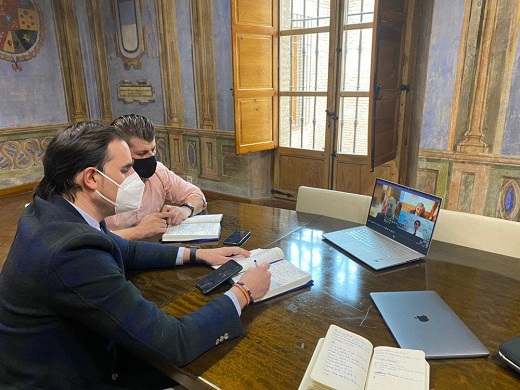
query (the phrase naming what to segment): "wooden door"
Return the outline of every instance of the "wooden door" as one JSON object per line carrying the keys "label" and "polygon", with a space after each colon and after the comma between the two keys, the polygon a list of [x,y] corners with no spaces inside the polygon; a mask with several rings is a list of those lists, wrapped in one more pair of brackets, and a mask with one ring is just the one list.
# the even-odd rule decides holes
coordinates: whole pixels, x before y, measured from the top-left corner
{"label": "wooden door", "polygon": [[[401,91],[402,45],[404,41],[404,31],[407,0],[393,0],[391,1],[376,1],[372,22],[360,22],[353,25],[347,20],[350,16],[343,1],[331,2],[329,33],[330,37],[328,70],[327,105],[326,112],[322,113],[326,118],[325,142],[322,150],[314,150],[306,148],[278,147],[275,152],[274,187],[278,197],[290,199],[295,196],[300,185],[326,188],[371,195],[375,176],[398,182],[398,169],[397,158]],[[370,64],[372,85],[370,90],[358,91],[342,89],[344,77],[348,35],[354,28],[364,32],[372,28],[372,59]],[[353,101],[357,99],[361,99],[368,108],[368,126],[366,130],[366,152],[342,151],[340,123],[344,115],[339,116],[346,100]],[[287,93],[280,91],[281,96]]]}

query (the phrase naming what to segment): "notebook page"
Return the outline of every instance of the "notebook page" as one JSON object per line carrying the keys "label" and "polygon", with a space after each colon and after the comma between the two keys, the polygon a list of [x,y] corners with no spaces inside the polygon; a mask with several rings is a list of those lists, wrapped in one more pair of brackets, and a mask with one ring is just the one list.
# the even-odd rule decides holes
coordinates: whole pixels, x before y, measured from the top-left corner
{"label": "notebook page", "polygon": [[188,218],[181,222],[184,224],[197,223],[214,223],[219,222],[223,219],[223,214],[203,214],[201,215],[196,215]]}
{"label": "notebook page", "polygon": [[196,224],[192,223],[187,224],[182,224],[168,227],[165,235],[196,236],[214,236],[219,234],[220,227],[221,226],[217,224],[205,223]]}
{"label": "notebook page", "polygon": [[427,389],[429,382],[429,366],[425,359],[425,355],[423,351],[388,347],[375,347],[367,383],[367,390],[374,389],[380,389],[419,390]]}
{"label": "notebook page", "polygon": [[328,331],[323,345],[314,367],[311,373],[311,381],[319,383],[324,386],[335,389],[363,390],[364,388],[372,351],[372,345],[368,340],[363,337],[331,324]]}

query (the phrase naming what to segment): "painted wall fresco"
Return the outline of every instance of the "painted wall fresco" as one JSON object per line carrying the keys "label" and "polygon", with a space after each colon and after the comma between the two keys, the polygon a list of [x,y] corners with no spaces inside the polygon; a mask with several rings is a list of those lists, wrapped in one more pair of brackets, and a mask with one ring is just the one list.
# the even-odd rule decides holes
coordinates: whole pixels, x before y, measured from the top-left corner
{"label": "painted wall fresco", "polygon": [[230,1],[215,1],[213,4],[213,27],[214,51],[221,54],[215,56],[215,71],[218,76],[216,79],[218,118],[218,128],[224,130],[234,130],[234,105],[232,89],[233,89],[232,58],[231,54],[232,49],[230,29],[231,23]]}
{"label": "painted wall fresco", "polygon": [[[157,124],[164,124],[164,111],[163,90],[161,78],[155,4],[155,0],[141,0],[141,20],[144,37],[140,38],[146,40],[145,53],[139,58],[140,68],[132,65],[129,69],[125,69],[124,62],[117,54],[118,47],[116,18],[112,0],[103,0],[101,4],[105,37],[107,48],[107,58],[113,116],[117,117],[129,113],[139,114],[147,117]],[[118,85],[125,81],[135,83],[142,81],[149,83],[154,88],[155,98],[153,102],[143,104],[137,101],[125,102],[118,99]]]}
{"label": "painted wall fresco", "polygon": [[[484,3],[468,1],[466,11],[464,2],[451,2],[444,0],[436,0],[434,4],[431,41],[428,57],[428,66],[421,136],[417,181],[417,187],[444,197],[443,208],[504,219],[520,221],[520,134],[519,130],[520,110],[520,71],[517,26],[508,29],[499,23],[508,16],[506,10],[513,10],[519,5],[507,0],[502,0],[493,3],[487,2],[482,10],[479,28],[469,29],[469,34],[479,34],[469,37],[481,45],[476,52],[477,56],[486,54],[486,44],[490,41],[494,45],[485,59],[461,56],[459,47],[464,23],[475,23],[463,12],[470,12],[472,8],[479,11]],[[467,119],[463,121],[470,129],[452,128],[452,112],[466,112],[454,103],[455,88],[461,85],[468,85],[473,89],[469,95],[470,100],[459,104],[472,105],[473,115],[486,116],[491,112],[498,113],[505,112],[502,122],[495,118],[479,128],[472,127],[479,123]],[[456,74],[459,61],[466,61],[463,65],[469,68],[473,78],[470,83]],[[505,88],[510,89],[508,108],[500,107],[499,101],[493,101],[491,97],[503,92]],[[479,148],[485,138],[502,143],[501,153],[493,154],[493,148]],[[495,75],[501,72],[512,72],[509,84],[490,84],[495,80],[504,80]],[[507,53],[514,53],[514,63],[512,70],[507,68]],[[467,131],[478,140],[468,138],[456,139]],[[450,136],[455,140],[453,151],[448,144]],[[509,44],[509,33],[516,38]],[[489,127],[488,123],[494,123],[493,129]],[[489,96],[481,92],[489,90]]]}
{"label": "painted wall fresco", "polygon": [[517,49],[515,59],[513,75],[511,86],[509,104],[507,113],[502,146],[502,154],[511,156],[512,155],[520,156],[520,50],[517,50],[519,46],[517,42]]}
{"label": "painted wall fresco", "polygon": [[[240,156],[234,154],[234,115],[233,111],[230,2],[225,0],[211,2],[212,15],[215,82],[217,117],[217,132],[198,129],[192,26],[192,2],[188,0],[175,0],[177,47],[179,51],[184,127],[176,133],[164,126],[164,111],[163,92],[155,0],[141,0],[143,30],[146,37],[146,51],[140,59],[141,68],[130,67],[126,70],[124,61],[117,55],[115,33],[116,27],[111,0],[101,0],[113,116],[129,113],[143,114],[153,120],[160,129],[160,153],[164,161],[180,161],[178,173],[193,176],[195,183],[208,190],[252,197],[269,187],[270,183],[259,185],[252,178],[256,172],[272,171],[270,153]],[[422,112],[421,136],[416,187],[444,197],[444,208],[520,221],[520,138],[518,124],[520,119],[519,68],[520,55],[517,46],[508,49],[516,56],[510,83],[511,92],[503,129],[493,129],[493,134],[503,138],[502,153],[494,155],[452,151],[448,150],[451,115],[456,87],[461,35],[467,17],[464,2],[436,0],[434,6],[428,62],[425,101]],[[44,44],[36,57],[23,63],[23,71],[14,71],[10,62],[0,60],[0,189],[36,181],[41,173],[41,158],[47,138],[60,126],[68,121],[52,1],[43,0],[39,2],[45,16],[47,32]],[[96,93],[89,25],[82,0],[74,0],[86,79],[90,118],[99,119],[99,98]],[[155,89],[155,101],[144,104],[139,102],[125,103],[117,99],[117,85],[123,80],[149,82]],[[200,177],[203,161],[214,162],[206,157],[208,145],[213,145],[212,155],[216,154],[218,169],[213,177]],[[179,160],[172,153],[172,142],[182,156]],[[8,128],[19,128],[21,132],[1,131]]]}
{"label": "painted wall fresco", "polygon": [[0,60],[0,129],[68,122],[60,61],[56,38],[52,0],[42,0],[37,2],[43,15],[43,22],[46,30],[45,39],[41,48],[35,57],[27,61],[20,63],[21,70],[14,70],[11,62]]}
{"label": "painted wall fresco", "polygon": [[421,129],[420,148],[442,150],[446,149],[450,125],[451,113],[450,108],[452,104],[462,28],[465,5],[463,1],[436,0],[434,7],[428,64],[426,92]]}
{"label": "painted wall fresco", "polygon": [[193,60],[191,13],[190,0],[179,0],[176,2],[177,32],[180,62],[180,70],[182,89],[182,95],[184,110],[184,125],[188,128],[198,128],[197,117]]}
{"label": "painted wall fresco", "polygon": [[94,62],[90,40],[90,27],[87,15],[86,3],[82,0],[74,0],[74,8],[75,6],[81,44],[81,48],[84,65],[84,69],[87,89],[87,95],[89,110],[89,115],[92,120],[101,120],[101,113],[99,107],[99,98],[95,87],[97,82],[94,70]]}
{"label": "painted wall fresco", "polygon": [[[266,156],[236,156],[234,150],[234,113],[232,87],[231,30],[231,6],[228,0],[220,0],[209,3],[199,2],[198,7],[210,6],[213,44],[213,70],[217,76],[214,84],[216,107],[215,133],[206,132],[198,136],[196,83],[195,82],[192,15],[194,4],[189,0],[174,0],[176,31],[175,43],[179,53],[180,69],[175,69],[180,78],[184,125],[177,135],[165,125],[164,94],[161,76],[160,44],[155,0],[138,0],[145,52],[138,58],[139,66],[122,58],[116,32],[115,0],[100,0],[101,22],[106,54],[111,110],[114,117],[129,113],[137,113],[148,117],[157,125],[157,140],[158,156],[166,165],[178,161],[177,172],[184,176],[191,176],[195,184],[212,191],[232,193],[249,198],[268,195],[269,183],[254,183],[252,170],[271,171]],[[14,72],[10,62],[0,60],[0,128],[20,129],[3,134],[0,129],[0,190],[37,182],[42,176],[41,159],[47,142],[58,129],[68,122],[66,102],[53,8],[61,3],[45,0],[39,2],[44,12],[47,31],[45,43],[37,57],[23,64],[23,71]],[[84,72],[89,119],[100,120],[102,116],[94,49],[92,45],[93,27],[89,20],[89,12],[97,7],[90,7],[82,0],[73,0]],[[118,84],[125,80],[133,83],[145,81],[154,87],[155,100],[144,103],[138,101],[126,102],[118,99]],[[124,26],[132,23],[131,16],[120,14]],[[212,175],[201,177],[203,168]],[[204,161],[214,167],[202,167]]]}

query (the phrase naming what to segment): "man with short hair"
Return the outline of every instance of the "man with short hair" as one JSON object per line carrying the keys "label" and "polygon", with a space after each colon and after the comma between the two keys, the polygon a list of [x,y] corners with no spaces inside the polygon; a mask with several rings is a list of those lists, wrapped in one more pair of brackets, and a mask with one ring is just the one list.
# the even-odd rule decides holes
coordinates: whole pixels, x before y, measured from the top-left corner
{"label": "man with short hair", "polygon": [[421,224],[422,223],[418,220],[415,220],[414,222],[414,226],[409,229],[408,232],[412,234],[414,236],[418,238],[423,238],[423,234],[419,231]]}
{"label": "man with short hair", "polygon": [[241,282],[196,311],[178,318],[166,314],[145,298],[125,276],[125,271],[143,268],[174,268],[187,262],[214,265],[224,264],[234,254],[249,256],[249,252],[239,247],[208,249],[185,248],[141,241],[127,241],[107,230],[103,219],[112,214],[138,209],[142,197],[143,183],[134,171],[129,148],[119,130],[89,122],[73,124],[60,132],[50,141],[43,159],[44,176],[36,189],[34,199],[21,214],[16,235],[0,275],[0,388],[83,389],[130,388],[162,389],[171,385],[171,380],[140,359],[176,366],[186,365],[221,342],[241,336],[245,333],[240,320],[241,312],[251,300],[264,296],[270,285],[269,266],[258,266],[242,275]]}
{"label": "man with short hair", "polygon": [[188,218],[201,212],[207,206],[204,194],[198,187],[184,180],[166,167],[156,159],[156,149],[155,130],[152,121],[141,115],[130,114],[122,116],[113,121],[112,125],[122,131],[129,146],[133,162],[133,167],[145,185],[142,204],[138,210],[130,212],[120,213],[106,219],[107,227],[115,233],[126,239],[137,240],[165,233],[168,224],[176,225]]}
{"label": "man with short hair", "polygon": [[397,207],[397,201],[393,196],[389,196],[386,201],[385,208],[385,212],[380,212],[375,216],[376,221],[386,225],[393,225],[397,223],[397,218],[395,214]]}

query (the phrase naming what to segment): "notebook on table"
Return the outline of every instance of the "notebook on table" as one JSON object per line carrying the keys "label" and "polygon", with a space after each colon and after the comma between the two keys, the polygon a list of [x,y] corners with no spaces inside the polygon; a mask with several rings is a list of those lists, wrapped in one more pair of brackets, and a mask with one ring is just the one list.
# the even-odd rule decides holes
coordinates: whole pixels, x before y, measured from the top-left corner
{"label": "notebook on table", "polygon": [[365,225],[323,234],[323,238],[377,270],[425,258],[429,250],[442,198],[413,189],[402,185],[377,178],[375,182],[372,198]]}
{"label": "notebook on table", "polygon": [[370,295],[394,337],[401,348],[424,350],[427,359],[467,358],[472,357],[485,357],[489,355],[489,351],[435,291],[402,291],[398,292],[372,292]]}

